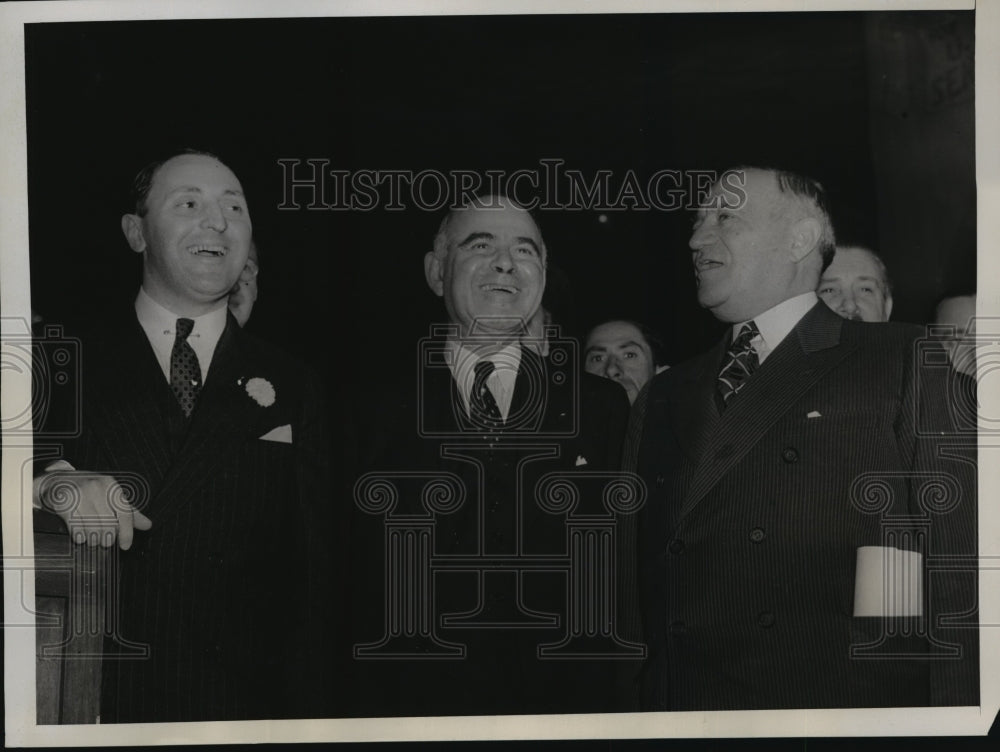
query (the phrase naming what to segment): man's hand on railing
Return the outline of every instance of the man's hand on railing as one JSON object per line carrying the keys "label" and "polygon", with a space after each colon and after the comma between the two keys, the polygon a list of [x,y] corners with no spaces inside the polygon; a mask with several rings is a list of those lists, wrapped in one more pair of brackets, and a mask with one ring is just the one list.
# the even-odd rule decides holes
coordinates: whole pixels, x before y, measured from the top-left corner
{"label": "man's hand on railing", "polygon": [[131,505],[123,488],[112,476],[73,469],[68,463],[61,461],[49,466],[44,473],[34,479],[33,505],[54,513],[64,521],[74,543],[91,546],[112,547],[116,541],[122,550],[128,550],[132,544],[135,530],[150,530],[152,521]]}

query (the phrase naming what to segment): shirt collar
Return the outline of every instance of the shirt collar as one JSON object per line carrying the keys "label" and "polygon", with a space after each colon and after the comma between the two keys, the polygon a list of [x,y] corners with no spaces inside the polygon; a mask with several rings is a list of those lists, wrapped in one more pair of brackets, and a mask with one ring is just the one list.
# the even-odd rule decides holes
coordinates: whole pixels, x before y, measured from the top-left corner
{"label": "shirt collar", "polygon": [[141,286],[135,302],[135,308],[138,320],[145,330],[160,333],[168,333],[173,336],[178,318],[191,318],[194,322],[191,335],[196,334],[216,343],[225,327],[227,318],[227,307],[224,300],[219,308],[197,317],[182,317],[172,312],[153,299]]}
{"label": "shirt collar", "polygon": [[[140,289],[135,301],[135,309],[138,321],[144,331],[167,381],[170,379],[170,362],[178,316],[154,300],[144,289]],[[192,331],[187,340],[197,356],[203,381],[207,379],[216,346],[226,326],[228,309],[224,301],[219,308],[192,319],[194,323]]]}
{"label": "shirt collar", "polygon": [[[752,319],[756,324],[768,352],[775,350],[778,346],[801,319],[818,301],[818,297],[814,291],[810,291],[786,300],[757,316]],[[738,335],[739,331],[748,321],[733,325],[733,340]]]}
{"label": "shirt collar", "polygon": [[[446,343],[449,366],[467,411],[468,409],[468,399],[475,380],[475,366],[482,358],[494,362],[500,382],[508,386],[507,392],[511,389],[519,368],[522,355],[521,347],[519,341],[513,341],[499,349],[486,355],[480,356],[475,349],[450,337]],[[501,413],[505,412],[501,405]]]}

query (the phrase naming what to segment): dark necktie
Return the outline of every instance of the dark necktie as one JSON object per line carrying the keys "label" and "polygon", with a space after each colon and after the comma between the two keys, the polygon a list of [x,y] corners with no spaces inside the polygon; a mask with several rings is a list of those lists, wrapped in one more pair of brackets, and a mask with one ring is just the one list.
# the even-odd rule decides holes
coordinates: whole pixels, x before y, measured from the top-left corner
{"label": "dark necktie", "polygon": [[717,384],[718,394],[721,399],[720,404],[720,412],[729,404],[732,399],[743,387],[758,365],[758,357],[751,343],[754,338],[760,334],[755,322],[751,321],[744,325],[726,353],[723,366],[720,371]]}
{"label": "dark necktie", "polygon": [[480,360],[474,367],[475,376],[470,398],[470,416],[475,424],[480,427],[494,428],[502,425],[502,416],[492,393],[487,385],[487,380],[495,369],[495,364],[488,360]]}
{"label": "dark necktie", "polygon": [[201,388],[201,372],[199,362],[193,349],[187,340],[194,326],[193,320],[185,318],[178,318],[176,324],[175,342],[172,348],[170,370],[170,382],[171,388],[180,406],[186,417],[190,417]]}

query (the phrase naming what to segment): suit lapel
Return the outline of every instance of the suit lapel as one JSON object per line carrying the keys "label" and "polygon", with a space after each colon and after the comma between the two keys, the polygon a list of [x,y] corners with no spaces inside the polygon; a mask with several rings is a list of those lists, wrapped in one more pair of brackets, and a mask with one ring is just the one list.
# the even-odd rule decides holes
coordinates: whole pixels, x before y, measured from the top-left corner
{"label": "suit lapel", "polygon": [[541,359],[534,352],[522,347],[521,352],[521,358],[518,368],[508,413],[508,419],[519,414],[526,408],[526,404],[533,394],[538,394],[537,384],[533,384],[532,374],[537,375],[544,372]]}
{"label": "suit lapel", "polygon": [[728,471],[732,469],[809,388],[854,351],[856,347],[839,344],[842,321],[821,302],[809,311],[752,377],[720,418],[715,431],[711,434],[687,493],[680,513],[682,517],[690,512],[721,479]]}
{"label": "suit lapel", "polygon": [[242,331],[230,315],[215,351],[205,385],[191,418],[191,425],[158,494],[156,508],[160,517],[165,516],[186,500],[192,488],[212,477],[216,468],[240,448],[250,434],[260,435],[266,431],[269,414],[246,392],[246,380],[255,377],[267,378],[269,370],[266,364],[256,362],[244,346]]}
{"label": "suit lapel", "polygon": [[521,433],[532,434],[541,431],[550,432],[559,430],[559,424],[566,421],[568,415],[567,398],[571,390],[569,378],[558,382],[548,377],[548,360],[542,357],[530,348],[521,346],[521,359],[515,381],[507,422],[509,429]]}
{"label": "suit lapel", "polygon": [[424,369],[421,381],[416,382],[424,386],[416,397],[415,408],[424,412],[426,418],[433,421],[432,425],[438,430],[449,434],[458,432],[471,430],[472,424],[466,412],[465,399],[460,393],[459,388],[450,368]]}
{"label": "suit lapel", "polygon": [[697,359],[686,373],[680,377],[685,383],[684,388],[672,390],[670,394],[670,411],[675,417],[673,425],[677,441],[693,463],[698,464],[704,455],[719,423],[719,415],[715,402],[716,381],[723,355],[728,346],[728,338],[723,338],[717,346]]}
{"label": "suit lapel", "polygon": [[[151,488],[155,488],[170,466],[171,454],[165,423],[165,411],[171,406],[165,401],[171,396],[165,377],[147,338],[133,312],[130,326],[114,333],[96,349],[85,350],[84,357],[97,357],[98,363],[86,363],[86,374],[94,380],[93,389],[84,383],[85,394],[91,394],[88,400],[95,411],[96,424],[86,427],[105,446],[108,457],[114,458],[114,466],[140,475]],[[95,472],[113,469],[94,467]]]}

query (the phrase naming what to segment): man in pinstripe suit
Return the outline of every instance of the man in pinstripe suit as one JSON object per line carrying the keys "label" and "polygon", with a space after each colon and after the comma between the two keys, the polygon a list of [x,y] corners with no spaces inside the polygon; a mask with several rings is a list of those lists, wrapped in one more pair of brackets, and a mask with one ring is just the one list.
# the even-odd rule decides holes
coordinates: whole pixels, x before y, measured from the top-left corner
{"label": "man in pinstripe suit", "polygon": [[[637,404],[630,444],[638,443],[637,466],[651,493],[639,525],[639,600],[650,656],[639,679],[645,709],[689,710],[977,704],[975,463],[962,459],[946,400],[947,368],[925,367],[917,327],[844,321],[816,299],[816,282],[833,254],[833,235],[822,188],[817,182],[788,172],[750,168],[726,174],[698,215],[691,241],[699,302],[733,330],[711,350],[656,377]],[[896,563],[921,557],[906,607],[878,600],[875,613],[856,606],[856,587],[877,586],[881,571],[856,568],[859,548],[867,546]],[[931,563],[947,557],[962,571],[932,571]]]}
{"label": "man in pinstripe suit", "polygon": [[225,720],[303,715],[314,711],[301,697],[326,699],[307,669],[325,663],[312,651],[327,624],[321,605],[332,598],[322,581],[330,571],[319,536],[330,533],[323,516],[328,456],[317,377],[272,346],[244,333],[227,309],[227,296],[247,262],[252,226],[240,182],[226,165],[206,153],[184,152],[147,166],[135,179],[135,211],[121,218],[128,245],[142,258],[142,284],[132,310],[83,343],[83,435],[66,447],[64,460],[49,467],[36,486],[41,504],[63,517],[76,543],[109,547],[112,615],[103,669],[101,722]]}

